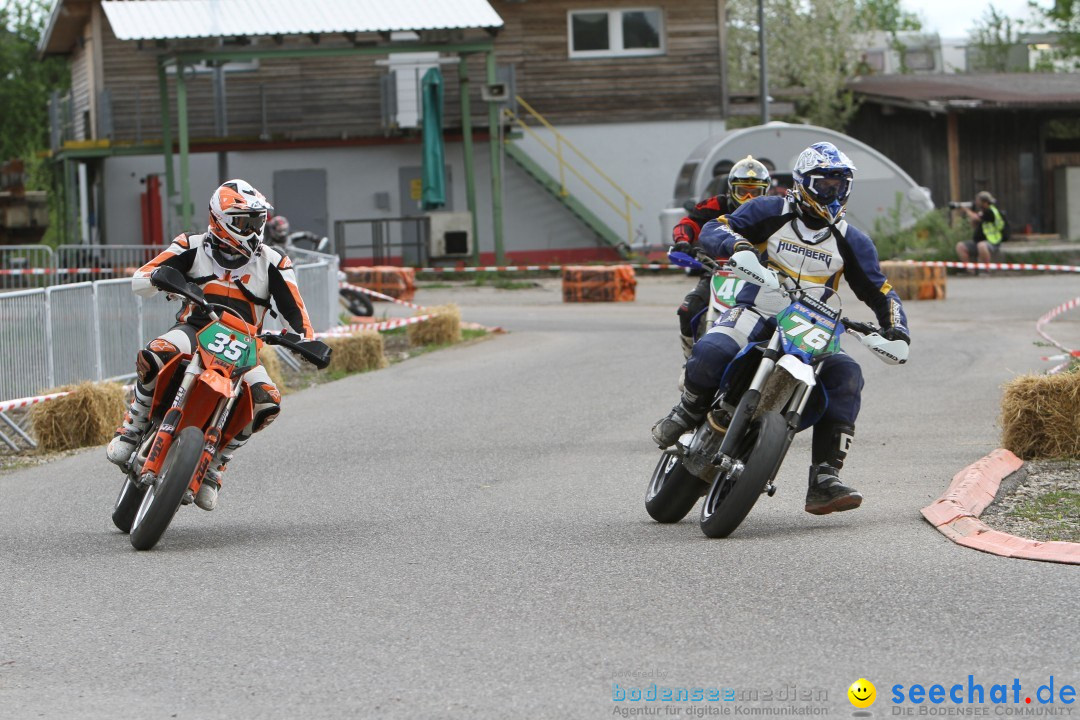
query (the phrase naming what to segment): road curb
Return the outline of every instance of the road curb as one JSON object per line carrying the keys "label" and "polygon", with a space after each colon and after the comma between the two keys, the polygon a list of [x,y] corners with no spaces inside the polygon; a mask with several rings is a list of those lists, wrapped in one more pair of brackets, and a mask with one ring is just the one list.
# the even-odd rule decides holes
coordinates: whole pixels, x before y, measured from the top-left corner
{"label": "road curb", "polygon": [[1023,466],[1023,461],[1008,450],[998,449],[957,473],[945,493],[934,502],[920,510],[924,518],[949,539],[961,545],[1000,556],[1080,565],[1080,543],[1051,541],[1041,542],[993,530],[979,519],[982,512],[994,499],[1002,480]]}

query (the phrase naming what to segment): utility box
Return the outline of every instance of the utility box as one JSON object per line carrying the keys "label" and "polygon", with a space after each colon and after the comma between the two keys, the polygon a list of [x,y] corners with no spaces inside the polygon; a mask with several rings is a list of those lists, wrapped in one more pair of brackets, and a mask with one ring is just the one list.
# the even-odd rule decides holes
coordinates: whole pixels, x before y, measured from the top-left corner
{"label": "utility box", "polygon": [[465,257],[472,255],[474,240],[472,236],[472,217],[470,212],[432,212],[427,214],[430,223],[429,244],[429,254],[431,258],[442,258]]}
{"label": "utility box", "polygon": [[1055,169],[1054,182],[1055,196],[1054,200],[1055,214],[1055,223],[1058,235],[1064,240],[1080,240],[1080,166],[1060,167]]}

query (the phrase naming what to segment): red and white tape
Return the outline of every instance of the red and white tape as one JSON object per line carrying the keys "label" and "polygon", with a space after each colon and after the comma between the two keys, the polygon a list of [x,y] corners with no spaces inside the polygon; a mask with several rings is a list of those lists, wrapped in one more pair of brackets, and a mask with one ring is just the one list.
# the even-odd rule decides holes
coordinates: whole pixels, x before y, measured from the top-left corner
{"label": "red and white tape", "polygon": [[68,395],[70,393],[66,391],[39,396],[22,398],[0,402],[0,413],[33,405]]}
{"label": "red and white tape", "polygon": [[1056,374],[1069,366],[1072,359],[1080,356],[1080,351],[1069,348],[1056,340],[1045,331],[1045,327],[1055,318],[1080,306],[1080,296],[1052,309],[1037,320],[1036,327],[1037,333],[1054,346],[1062,350],[1063,354],[1041,357],[1043,361],[1061,363],[1046,371],[1050,374]]}
{"label": "red and white tape", "polygon": [[[33,405],[48,401],[69,395],[71,391],[65,391],[38,396],[22,398],[0,402],[0,413]],[[128,391],[132,390],[134,386],[129,384],[123,386],[124,391]]]}
{"label": "red and white tape", "polygon": [[329,331],[315,334],[316,338],[347,336],[362,331],[383,331],[420,323],[435,316],[431,314],[426,314],[409,318],[380,322],[352,324],[336,327]]}
{"label": "red and white tape", "polygon": [[35,268],[13,269],[0,269],[0,275],[59,275],[82,274],[113,274],[117,272],[127,273],[128,268],[75,267],[73,268]]}
{"label": "red and white tape", "polygon": [[366,288],[344,282],[340,282],[339,287],[356,291],[376,298],[422,311],[427,309],[419,305],[406,301]]}

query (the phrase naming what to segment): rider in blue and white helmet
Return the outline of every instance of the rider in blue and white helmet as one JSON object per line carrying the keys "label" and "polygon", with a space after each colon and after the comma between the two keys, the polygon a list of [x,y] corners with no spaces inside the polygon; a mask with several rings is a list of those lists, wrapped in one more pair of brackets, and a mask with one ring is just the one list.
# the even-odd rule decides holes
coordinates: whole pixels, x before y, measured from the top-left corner
{"label": "rider in blue and white helmet", "polygon": [[[758,198],[703,226],[698,241],[711,256],[724,259],[741,250],[755,251],[762,262],[804,282],[837,289],[842,276],[860,300],[873,311],[886,339],[911,341],[902,304],[881,270],[874,244],[864,232],[848,224],[844,217],[856,170],[849,158],[831,143],[819,141],[802,151],[793,167],[794,189],[790,195]],[[727,365],[749,344],[772,336],[776,314],[789,304],[785,297],[746,282],[737,293],[736,302],[694,346],[686,366],[684,390],[680,403],[653,427],[652,438],[661,447],[671,446],[681,434],[701,423],[722,383]],[[824,358],[812,402],[818,403],[820,417],[814,425],[809,483],[805,509],[814,515],[859,508],[863,495],[840,482],[839,475],[854,436],[855,422],[861,407],[862,373],[856,361],[843,352]]]}
{"label": "rider in blue and white helmet", "polygon": [[855,167],[849,158],[833,144],[828,142],[819,142],[811,145],[800,154],[793,169],[794,188],[793,193],[798,203],[797,210],[804,219],[821,218],[831,225],[838,223],[846,212],[846,205],[852,189]]}

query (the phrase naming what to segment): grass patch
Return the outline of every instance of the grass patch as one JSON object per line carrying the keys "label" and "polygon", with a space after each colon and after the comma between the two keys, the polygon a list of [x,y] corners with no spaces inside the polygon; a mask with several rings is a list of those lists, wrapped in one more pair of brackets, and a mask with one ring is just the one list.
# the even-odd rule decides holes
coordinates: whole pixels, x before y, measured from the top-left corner
{"label": "grass patch", "polygon": [[445,282],[433,282],[429,283],[420,283],[416,285],[417,289],[451,289],[457,287],[456,285]]}
{"label": "grass patch", "polygon": [[1040,525],[1043,529],[1047,538],[1052,541],[1080,542],[1080,493],[1067,490],[1060,490],[1047,493],[1014,508],[1009,514]]}

